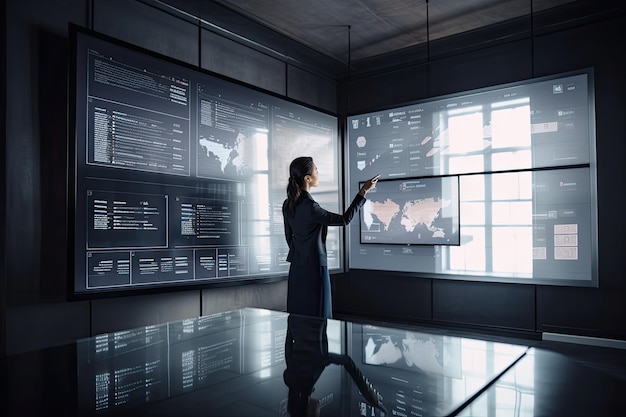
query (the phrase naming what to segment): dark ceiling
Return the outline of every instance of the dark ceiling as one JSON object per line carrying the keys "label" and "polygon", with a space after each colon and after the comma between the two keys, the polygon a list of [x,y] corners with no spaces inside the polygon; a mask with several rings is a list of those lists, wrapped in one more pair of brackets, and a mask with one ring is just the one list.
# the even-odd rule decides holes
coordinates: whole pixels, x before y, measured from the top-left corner
{"label": "dark ceiling", "polygon": [[577,0],[344,0],[213,0],[214,2],[245,16],[343,63],[369,58],[446,37],[539,12]]}

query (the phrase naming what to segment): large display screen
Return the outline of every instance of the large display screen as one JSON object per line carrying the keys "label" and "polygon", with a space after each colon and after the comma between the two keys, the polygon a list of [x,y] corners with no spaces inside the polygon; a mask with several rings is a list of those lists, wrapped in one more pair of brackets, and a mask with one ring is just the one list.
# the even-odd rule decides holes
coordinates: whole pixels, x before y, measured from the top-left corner
{"label": "large display screen", "polygon": [[431,177],[383,180],[379,181],[374,189],[369,192],[361,211],[361,222],[360,243],[366,244],[439,245],[459,245],[459,199],[458,176]]}
{"label": "large display screen", "polygon": [[[593,69],[586,69],[422,101],[394,108],[349,116],[347,122],[347,149],[346,164],[349,168],[349,195],[354,195],[362,183],[376,174],[381,174],[380,190],[369,193],[370,209],[365,211],[361,227],[349,227],[349,268],[405,272],[424,277],[583,286],[597,286],[597,225]],[[380,195],[388,193],[388,184],[405,184],[415,179],[438,178],[444,176],[458,176],[459,204],[458,247],[446,241],[430,241],[430,245],[395,245],[395,239],[405,231],[401,226],[412,226],[416,221],[386,210],[392,203],[381,205]],[[390,226],[397,219],[396,233],[385,232],[385,215]],[[430,218],[421,223],[430,224],[435,236],[444,226],[437,226]]]}
{"label": "large display screen", "polygon": [[[72,27],[72,88],[70,113],[73,135],[70,139],[70,192],[73,230],[70,234],[73,247],[74,294],[80,294],[216,282],[234,282],[286,275],[288,267],[281,206],[285,198],[289,163],[297,156],[312,156],[322,174],[315,197],[327,210],[340,211],[338,139],[337,117],[77,27]],[[330,270],[342,268],[342,234],[332,227],[327,238]]]}

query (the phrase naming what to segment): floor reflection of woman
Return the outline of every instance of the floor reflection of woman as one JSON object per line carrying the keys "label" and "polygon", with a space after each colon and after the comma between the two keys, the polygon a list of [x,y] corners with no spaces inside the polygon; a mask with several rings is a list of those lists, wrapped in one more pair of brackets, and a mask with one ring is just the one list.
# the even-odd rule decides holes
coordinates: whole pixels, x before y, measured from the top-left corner
{"label": "floor reflection of woman", "polygon": [[319,400],[312,397],[315,385],[326,367],[331,364],[340,365],[346,370],[371,408],[377,408],[387,414],[382,397],[372,384],[362,373],[355,363],[347,354],[329,353],[327,330],[327,320],[322,318],[289,314],[285,345],[285,356],[286,368],[283,374],[283,379],[289,390],[287,405],[287,409],[291,417],[308,417],[320,415],[321,407]]}

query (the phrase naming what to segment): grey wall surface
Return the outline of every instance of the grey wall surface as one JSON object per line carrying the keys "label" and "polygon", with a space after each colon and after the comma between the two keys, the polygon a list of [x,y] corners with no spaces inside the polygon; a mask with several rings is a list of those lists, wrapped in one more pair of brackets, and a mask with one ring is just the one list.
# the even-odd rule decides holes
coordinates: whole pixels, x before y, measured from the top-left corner
{"label": "grey wall surface", "polygon": [[[0,207],[0,237],[0,253],[2,254],[0,258],[0,294],[6,294],[6,281],[5,258],[6,245],[5,220],[5,206],[3,203]],[[0,121],[0,131],[3,132],[0,144],[0,155],[6,155],[6,82],[0,85]],[[0,159],[0,195],[6,196],[6,160]],[[6,355],[6,320],[0,320],[0,355]],[[0,49],[0,78],[6,79],[6,48]],[[6,296],[0,296],[0,317],[6,317]],[[6,6],[0,9],[0,20],[6,23]],[[0,32],[0,43],[6,46],[6,31]],[[3,361],[2,369],[0,371],[6,374],[5,361]]]}
{"label": "grey wall surface", "polygon": [[[590,67],[594,68],[595,82],[598,224],[599,252],[599,288],[590,288],[505,284],[420,278],[390,273],[352,270],[341,284],[337,283],[335,297],[337,312],[349,315],[396,319],[408,313],[415,314],[416,321],[517,330],[535,333],[548,332],[626,340],[626,256],[626,243],[623,237],[626,230],[626,217],[622,214],[626,201],[626,194],[621,183],[626,174],[626,125],[623,120],[626,113],[626,83],[617,40],[626,36],[626,14],[623,6],[615,8],[616,3],[579,1],[575,6],[536,17],[535,21],[518,22],[510,27],[509,34],[499,27],[499,39],[478,34],[431,45],[432,60],[425,62],[423,53],[415,52],[423,61],[405,62],[405,66],[392,72],[355,74],[347,101],[351,104],[348,112],[358,113],[437,96]],[[417,315],[415,306],[408,310],[407,303],[429,306],[428,312]]]}
{"label": "grey wall surface", "polygon": [[[403,52],[394,63],[388,55],[384,61],[355,63],[353,77],[347,84],[344,69],[303,48],[201,1],[177,0],[169,2],[205,19],[238,29],[242,36],[273,47],[271,52],[214,31],[191,17],[155,6],[156,2],[133,0],[7,0],[5,4],[6,40],[6,65],[4,182],[4,252],[2,261],[3,349],[9,354],[62,344],[98,333],[249,306],[284,310],[287,286],[285,280],[234,287],[208,288],[77,301],[68,298],[67,155],[68,23],[77,24],[222,75],[342,116],[349,112],[367,111],[430,97],[592,66],[596,75],[596,108],[599,229],[599,288],[577,288],[420,279],[403,274],[356,270],[333,278],[334,304],[337,313],[380,319],[514,329],[535,332],[546,331],[626,339],[626,250],[624,241],[626,196],[620,182],[625,175],[626,133],[626,79],[623,75],[619,42],[624,38],[626,23],[623,6],[614,13],[602,13],[602,2],[582,0],[562,13],[537,17],[533,23],[523,20],[498,27],[494,33],[475,34],[433,44],[429,54]],[[286,51],[298,58],[299,66],[283,56]],[[578,4],[592,5],[596,10],[578,9]]]}
{"label": "grey wall surface", "polygon": [[[4,257],[6,275],[2,277],[2,301],[6,308],[3,323],[3,349],[10,354],[59,345],[99,333],[159,323],[247,306],[284,310],[286,305],[286,287],[285,276],[266,282],[233,287],[203,288],[150,294],[115,296],[90,300],[77,300],[68,295],[68,225],[67,220],[68,66],[69,52],[68,23],[76,24],[197,67],[230,77],[237,81],[331,112],[336,109],[336,84],[331,78],[299,68],[275,54],[257,50],[244,42],[234,40],[213,32],[189,14],[208,20],[219,17],[223,25],[237,18],[200,2],[180,0],[173,2],[174,8],[155,7],[161,2],[132,0],[110,0],[30,1],[8,0],[5,7],[7,72],[6,113],[6,169],[5,213],[1,225],[6,228]],[[247,35],[252,36],[255,28],[246,21]],[[181,14],[176,7],[186,7],[188,14]],[[306,49],[300,53],[305,57],[312,54]],[[285,40],[293,52],[294,45]]]}

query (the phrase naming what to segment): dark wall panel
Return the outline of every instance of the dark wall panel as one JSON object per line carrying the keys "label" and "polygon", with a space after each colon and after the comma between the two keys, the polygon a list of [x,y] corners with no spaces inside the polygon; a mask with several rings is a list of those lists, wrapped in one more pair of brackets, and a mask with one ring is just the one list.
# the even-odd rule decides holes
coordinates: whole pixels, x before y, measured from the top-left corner
{"label": "dark wall panel", "polygon": [[[623,290],[616,290],[569,288],[538,287],[537,294],[537,330],[543,332],[549,332],[626,340],[626,308],[624,300],[626,296]],[[619,279],[623,281],[625,276],[620,275]]]}
{"label": "dark wall panel", "polygon": [[334,302],[338,313],[363,316],[368,318],[393,320],[408,322],[432,319],[431,306],[431,279],[419,279],[377,271],[357,270],[351,270],[348,275],[335,280],[335,287]]}
{"label": "dark wall panel", "polygon": [[337,83],[333,81],[320,77],[316,75],[293,66],[287,66],[287,96],[292,99],[296,100],[332,113],[337,113]]}
{"label": "dark wall panel", "polygon": [[[0,132],[5,132],[0,137],[0,155],[6,155],[6,105],[7,101],[6,97],[6,81],[0,85],[0,113]],[[6,220],[5,203],[0,206],[0,253],[4,254],[6,251],[6,230],[4,218]],[[4,255],[0,259],[0,294],[6,294],[7,286],[7,280]],[[6,196],[6,160],[0,157],[0,195]],[[0,320],[0,355],[6,355],[6,320]],[[7,57],[6,48],[0,49],[0,78],[6,79],[6,69]],[[7,310],[6,305],[6,296],[0,296],[0,317],[6,317]],[[6,46],[7,35],[4,29],[0,34],[0,43]],[[6,23],[6,6],[0,9],[0,19]],[[7,369],[1,364],[3,373]]]}
{"label": "dark wall panel", "polygon": [[480,48],[472,51],[436,59],[429,62],[421,62],[409,67],[357,79],[350,83],[348,105],[349,113],[359,113],[416,101],[421,99],[466,91],[526,79],[532,77],[531,42],[527,39],[497,44],[487,48]]}
{"label": "dark wall panel", "polygon": [[532,74],[531,44],[530,40],[522,40],[465,53],[434,61],[429,64],[429,96],[438,96],[466,91],[531,78]]}
{"label": "dark wall panel", "polygon": [[[55,64],[67,61],[67,39],[53,32],[42,29],[32,33],[30,48],[33,55],[28,55],[32,60],[29,64],[19,59],[10,63],[18,73],[9,84],[9,91],[12,95],[17,89],[20,99],[12,102],[10,114],[23,106],[28,106],[28,113],[15,112],[8,123],[7,140],[9,192],[7,217],[14,220],[8,222],[8,233],[13,244],[9,247],[9,286],[20,291],[38,293],[48,300],[65,298],[67,285],[66,220],[66,195],[63,191],[66,187],[66,100],[67,82],[66,67]],[[23,95],[20,88],[28,88],[32,94]],[[30,80],[35,80],[32,90],[26,86]]]}
{"label": "dark wall panel", "polygon": [[428,92],[428,74],[426,66],[417,66],[388,72],[375,77],[369,77],[352,81],[349,85],[348,89],[349,95],[347,105],[349,113],[356,113],[376,110],[397,105],[399,103],[407,103],[427,96]]}
{"label": "dark wall panel", "polygon": [[6,212],[5,222],[7,245],[5,253],[7,293],[12,293],[7,299],[8,306],[39,300],[65,300],[66,278],[65,216],[66,210],[65,178],[67,99],[67,38],[68,22],[80,23],[86,15],[86,6],[80,3],[55,4],[43,1],[26,2],[13,0],[6,3],[6,44],[6,91],[7,97],[5,154],[6,191],[3,196]]}
{"label": "dark wall panel", "polygon": [[331,286],[333,307],[333,311],[338,312],[342,310],[350,311],[351,305],[350,296],[351,292],[350,290],[351,286],[350,273],[346,273],[331,274]]}
{"label": "dark wall panel", "polygon": [[199,65],[199,29],[196,25],[137,1],[119,0],[94,0],[94,8],[93,29],[97,31],[124,41],[193,65]]}
{"label": "dark wall panel", "polygon": [[200,291],[187,291],[162,294],[104,299],[92,301],[91,322],[91,331],[92,335],[134,328],[200,316]]}
{"label": "dark wall panel", "polygon": [[626,205],[626,194],[620,184],[626,173],[624,158],[626,154],[626,126],[623,121],[626,110],[626,81],[616,48],[616,40],[626,36],[626,19],[623,13],[593,24],[575,27],[565,31],[538,37],[535,43],[536,61],[536,71],[543,74],[578,68],[593,67],[595,83],[597,178],[599,258],[599,289],[584,289],[539,287],[537,304],[538,329],[544,331],[612,337],[626,339],[626,305],[623,301],[626,297],[626,243],[623,238],[626,225],[623,209]]}
{"label": "dark wall panel", "polygon": [[462,281],[442,280],[433,280],[433,320],[440,322],[445,322],[530,331],[535,331],[535,316],[534,312],[535,298],[535,287],[531,285],[508,284],[498,283],[482,283]]}
{"label": "dark wall panel", "polygon": [[61,191],[67,188],[67,109],[66,105],[67,79],[67,70],[65,66],[57,65],[59,61],[66,62],[68,58],[67,53],[67,38],[60,36],[55,36],[49,33],[39,33],[41,67],[46,69],[38,73],[39,96],[33,101],[37,104],[39,115],[39,135],[41,158],[39,169],[41,188],[40,195],[42,207],[41,216],[41,259],[42,271],[40,276],[42,293],[47,294],[49,299],[62,300],[66,297],[69,276],[66,251],[68,246],[66,192]]}
{"label": "dark wall panel", "polygon": [[28,305],[11,308],[7,313],[6,321],[7,325],[7,354],[13,354],[37,350],[53,346],[60,346],[74,341],[89,335],[89,303],[85,301],[74,303],[49,303],[37,305]]}
{"label": "dark wall panel", "polygon": [[[516,18],[511,20],[503,21],[484,27],[459,33],[446,38],[441,38],[431,41],[429,51],[431,61],[436,61],[446,56],[461,55],[468,51],[476,51],[482,49],[490,49],[499,45],[510,44],[521,39],[529,39],[531,35],[532,20],[529,15]],[[530,13],[530,1],[527,5],[526,13]]]}
{"label": "dark wall panel", "polygon": [[286,64],[275,58],[268,56],[246,46],[202,29],[202,47],[201,66],[206,69],[281,95],[285,95],[286,83]]}
{"label": "dark wall panel", "polygon": [[286,306],[287,280],[280,281],[261,285],[247,285],[240,287],[226,287],[202,290],[202,316],[238,308],[251,307],[265,308],[280,311],[286,311]]}
{"label": "dark wall panel", "polygon": [[9,354],[62,344],[88,335],[88,304],[67,302],[66,293],[67,284],[66,195],[67,91],[68,23],[85,24],[88,6],[83,2],[12,1],[3,2],[2,8],[6,13],[6,29],[3,49],[6,54],[5,84],[6,88],[6,125],[3,156],[6,188],[2,200],[5,211],[2,217],[6,246],[3,252],[4,290],[0,292],[6,307],[6,314],[0,315],[6,326],[6,340],[3,346]]}

